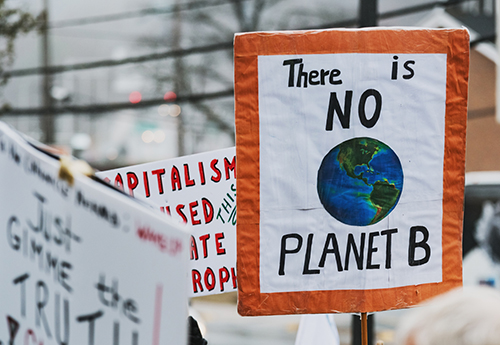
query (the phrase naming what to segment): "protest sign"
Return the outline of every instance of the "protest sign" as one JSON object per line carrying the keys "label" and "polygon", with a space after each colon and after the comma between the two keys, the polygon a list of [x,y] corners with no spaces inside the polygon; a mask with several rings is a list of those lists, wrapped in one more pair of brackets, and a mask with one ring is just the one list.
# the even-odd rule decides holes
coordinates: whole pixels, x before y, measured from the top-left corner
{"label": "protest sign", "polygon": [[259,315],[305,313],[370,312],[407,307],[461,284],[461,232],[462,228],[469,44],[467,31],[462,29],[399,29],[377,28],[353,30],[342,29],[334,30],[236,34],[235,39],[235,98],[238,204],[237,245],[239,313],[243,315]]}
{"label": "protest sign", "polygon": [[186,277],[189,236],[184,227],[174,223],[148,207],[98,180],[71,171],[66,180],[59,177],[60,163],[58,159],[43,152],[27,142],[16,132],[5,124],[0,122],[0,221],[3,231],[0,241],[0,344],[79,344],[155,344],[185,344],[187,339],[187,306]]}
{"label": "protest sign", "polygon": [[191,226],[190,259],[190,278],[189,295],[192,297],[236,291],[236,208],[235,147],[203,153],[100,172],[96,175],[125,192],[149,203],[169,214],[178,221],[186,223]]}

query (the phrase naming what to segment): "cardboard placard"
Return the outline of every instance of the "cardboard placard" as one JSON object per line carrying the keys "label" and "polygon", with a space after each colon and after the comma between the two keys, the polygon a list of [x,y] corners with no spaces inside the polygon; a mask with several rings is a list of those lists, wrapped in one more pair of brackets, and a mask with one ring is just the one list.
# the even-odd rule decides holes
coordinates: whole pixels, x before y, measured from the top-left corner
{"label": "cardboard placard", "polygon": [[462,228],[469,44],[468,32],[463,29],[375,29],[248,33],[235,35],[235,76],[237,177],[239,219],[237,225],[239,312],[243,315],[261,315],[307,313],[365,312],[404,308],[461,284],[461,232]]}
{"label": "cardboard placard", "polygon": [[185,344],[187,339],[187,305],[186,278],[189,238],[186,229],[154,212],[148,207],[99,181],[77,174],[72,185],[58,177],[60,161],[35,148],[4,123],[0,123],[0,221],[3,231],[0,241],[0,328],[0,340],[2,344],[127,344]]}
{"label": "cardboard placard", "polygon": [[190,275],[189,294],[192,297],[236,291],[237,287],[236,276],[236,210],[235,147],[219,150],[99,172],[97,176],[137,198],[145,201],[173,217],[177,221],[191,225],[190,260]]}

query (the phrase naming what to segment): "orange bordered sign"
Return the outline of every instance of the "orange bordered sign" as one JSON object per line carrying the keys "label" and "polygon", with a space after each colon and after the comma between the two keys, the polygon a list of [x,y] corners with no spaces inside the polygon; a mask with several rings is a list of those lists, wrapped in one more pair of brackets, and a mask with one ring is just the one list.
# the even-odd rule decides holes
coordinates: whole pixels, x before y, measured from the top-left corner
{"label": "orange bordered sign", "polygon": [[460,285],[462,281],[461,251],[469,47],[469,36],[465,29],[377,29],[248,33],[236,35],[234,40],[238,219],[237,228],[238,311],[243,315],[264,315],[305,313],[368,312],[404,308]]}

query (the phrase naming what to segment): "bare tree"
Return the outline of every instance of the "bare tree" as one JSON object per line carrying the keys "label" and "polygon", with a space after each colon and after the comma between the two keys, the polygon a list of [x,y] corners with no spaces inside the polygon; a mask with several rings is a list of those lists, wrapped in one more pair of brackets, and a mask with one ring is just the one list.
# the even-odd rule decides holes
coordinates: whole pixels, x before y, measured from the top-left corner
{"label": "bare tree", "polygon": [[[31,14],[20,9],[12,8],[8,7],[5,0],[0,0],[0,75],[8,67],[12,65],[14,58],[14,44],[15,40],[20,34],[27,33],[35,29],[40,28],[40,23],[42,23],[46,12],[42,12],[38,17],[35,17]],[[0,82],[3,86],[7,81],[7,77],[3,76]]]}
{"label": "bare tree", "polygon": [[[301,17],[301,22],[313,26],[319,21],[330,21],[341,12],[336,8],[337,13],[331,13],[323,7],[317,8],[297,9],[297,4],[280,0],[229,0],[224,4],[200,10],[179,12],[166,20],[165,34],[162,38],[147,37],[140,41],[149,47],[179,49],[212,44],[232,42],[235,33],[265,30],[290,29],[287,24],[293,25],[296,20],[290,22],[290,17]],[[158,61],[152,71],[157,89],[170,89],[179,94],[198,94],[233,89],[233,55],[232,48],[178,58],[173,61]],[[180,149],[180,154],[204,150],[203,143],[206,136],[225,136],[234,142],[234,100],[229,97],[214,101],[193,101],[183,106],[183,119],[179,120],[180,148],[185,147],[183,134],[187,132],[186,138],[195,138],[191,150]]]}

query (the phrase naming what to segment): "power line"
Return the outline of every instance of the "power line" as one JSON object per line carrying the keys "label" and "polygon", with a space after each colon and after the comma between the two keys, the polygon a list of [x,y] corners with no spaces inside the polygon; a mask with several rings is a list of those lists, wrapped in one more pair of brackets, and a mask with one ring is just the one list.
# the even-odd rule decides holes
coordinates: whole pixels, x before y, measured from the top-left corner
{"label": "power line", "polygon": [[155,53],[139,56],[120,59],[113,59],[103,60],[85,63],[80,63],[68,65],[61,65],[51,66],[47,68],[39,67],[13,70],[4,72],[3,76],[8,78],[42,74],[54,74],[78,70],[117,66],[120,65],[138,63],[169,58],[182,57],[195,54],[215,52],[215,51],[231,49],[233,45],[233,41],[218,43],[208,45],[176,50],[171,50],[163,52]]}
{"label": "power line", "polygon": [[[68,106],[60,106],[49,109],[41,107],[31,108],[6,108],[0,109],[0,115],[34,115],[59,114],[69,113],[78,114],[85,114],[92,115],[126,109],[131,109],[133,110],[146,108],[168,103],[162,98],[156,99],[144,100],[134,104],[127,102],[101,104],[97,104]],[[230,97],[234,95],[234,90],[233,88],[225,90],[209,93],[178,95],[175,100],[176,103],[184,103],[204,101],[221,98]]]}
{"label": "power line", "polygon": [[[233,45],[233,41],[228,41],[202,46],[176,50],[172,50],[139,56],[120,59],[112,59],[66,65],[51,66],[47,68],[39,67],[13,70],[4,72],[3,77],[11,78],[31,75],[46,74],[44,73],[53,74],[62,73],[70,71],[117,66],[127,64],[139,63],[163,59],[178,57],[182,57],[194,54],[215,52],[216,51],[232,49]],[[391,11],[380,13],[378,17],[381,19],[386,19],[403,15],[411,14],[431,9],[438,6],[445,6],[443,7],[453,6],[470,0],[461,1],[453,0],[447,1],[438,1]],[[358,22],[357,18],[326,24],[311,28],[311,27],[299,29],[299,30],[312,29],[321,29],[335,27],[342,27],[355,26]]]}
{"label": "power line", "polygon": [[476,0],[450,0],[446,1],[438,1],[422,4],[390,11],[383,13],[379,14],[379,19],[387,19],[395,17],[407,15],[432,9],[436,7],[450,7],[459,5],[463,3],[473,1],[478,1]]}
{"label": "power line", "polygon": [[[40,107],[36,108],[6,108],[0,109],[0,115],[43,115],[49,112],[55,114],[71,113],[78,114],[98,114],[126,109],[142,109],[167,103],[163,98],[159,99],[144,100],[136,104],[132,104],[128,102],[101,104],[74,106],[62,106],[48,110],[45,108]],[[181,95],[176,98],[176,103],[198,102],[201,101],[229,97],[234,96],[234,88],[211,93],[207,93],[186,95]],[[478,38],[469,42],[471,47],[472,47],[482,42],[495,39],[497,35],[493,34]]]}
{"label": "power line", "polygon": [[[64,20],[57,21],[49,25],[49,29],[62,28],[74,26],[78,26],[92,24],[136,18],[145,16],[165,14],[198,9],[210,7],[214,7],[233,3],[236,1],[250,1],[248,0],[220,0],[211,2],[201,1],[197,1],[164,7],[147,8],[139,10],[111,14]],[[447,1],[438,1],[414,6],[402,9],[395,10],[380,14],[377,18],[383,19],[431,9],[437,6],[449,6],[473,0],[451,0]],[[356,25],[358,18],[346,20],[347,25]],[[342,24],[342,22],[336,24]]]}
{"label": "power line", "polygon": [[[381,13],[378,13],[377,19],[388,19],[400,16],[408,15],[433,9],[437,7],[449,7],[458,5],[463,3],[478,0],[450,0],[446,1],[436,1],[403,8],[389,11]],[[323,29],[335,27],[348,27],[357,26],[359,23],[359,17],[347,19],[346,20],[323,24],[309,29]]]}
{"label": "power line", "polygon": [[[46,68],[34,68],[14,70],[3,74],[12,77],[17,77],[36,74],[50,73],[55,74],[75,70],[80,70],[93,68],[106,67],[150,61],[154,60],[185,56],[193,54],[206,53],[230,49],[234,46],[232,41],[202,46],[163,52],[116,60],[103,60],[94,62],[69,65],[53,66]],[[53,108],[49,111],[45,108],[6,108],[0,110],[0,115],[43,115],[49,112],[55,114],[69,113],[82,114],[89,113],[98,114],[126,109],[138,109],[150,107],[166,103],[163,99],[153,99],[134,104],[128,102],[74,106],[64,106]],[[388,18],[413,13],[430,9],[436,6],[447,6],[456,5],[461,2],[452,1],[439,1],[392,11],[379,14],[379,18]],[[188,102],[195,102],[233,96],[234,90],[232,89],[222,91],[202,94],[195,94],[180,96],[175,100],[179,103]],[[345,21],[337,22],[333,24],[322,26],[317,28],[322,28],[336,26],[348,26],[357,24],[357,19],[350,19]],[[485,41],[495,39],[496,35],[491,33],[491,35],[480,37],[470,42],[471,47]]]}
{"label": "power line", "polygon": [[129,34],[98,30],[86,30],[82,31],[68,31],[52,32],[50,33],[51,37],[62,37],[82,39],[95,40],[120,41],[130,43],[136,43],[140,40],[144,41],[144,38],[139,36],[130,36]]}
{"label": "power line", "polygon": [[479,37],[471,41],[470,42],[470,46],[473,47],[480,43],[488,41],[494,41],[496,38],[496,34],[495,33],[481,37]]}
{"label": "power line", "polygon": [[163,7],[146,8],[144,9],[113,14],[95,16],[73,19],[63,20],[55,22],[49,25],[49,29],[61,28],[84,25],[101,23],[141,17],[153,15],[165,14],[198,9],[210,7],[214,7],[233,3],[236,1],[249,1],[247,0],[216,0],[211,2],[203,1],[196,1]]}
{"label": "power line", "polygon": [[[79,70],[143,62],[161,59],[186,56],[191,54],[206,53],[229,49],[233,47],[233,41],[202,46],[150,54],[141,56],[117,60],[103,60],[94,62],[69,65],[53,66],[46,68],[34,68],[14,70],[3,74],[10,77],[14,77],[46,73],[61,73],[73,70]],[[123,103],[96,104],[92,105],[72,106],[62,106],[50,109],[42,108],[8,108],[0,109],[0,115],[42,115],[50,113],[57,114],[67,113],[82,114],[98,114],[126,109],[138,109],[150,107],[166,103],[163,99],[152,99],[133,104],[127,102]],[[379,18],[388,18],[413,13],[430,9],[436,6],[445,6],[456,5],[461,2],[452,1],[441,1],[420,5],[410,7],[379,14]],[[175,100],[179,103],[190,102],[195,102],[233,96],[235,90],[230,89],[217,92],[201,94],[195,94],[180,96]],[[339,22],[326,26],[318,27],[318,28],[355,25],[358,19],[351,19],[345,21]],[[487,36],[478,38],[470,42],[471,47],[481,42],[493,39],[497,36],[493,34]],[[228,125],[221,122],[224,127]]]}

